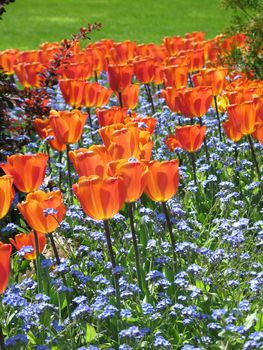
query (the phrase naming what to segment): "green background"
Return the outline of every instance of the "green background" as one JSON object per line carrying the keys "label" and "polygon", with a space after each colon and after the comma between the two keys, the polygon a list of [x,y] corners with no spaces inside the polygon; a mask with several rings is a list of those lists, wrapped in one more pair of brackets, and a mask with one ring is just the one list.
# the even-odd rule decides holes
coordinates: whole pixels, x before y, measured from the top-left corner
{"label": "green background", "polygon": [[229,24],[231,13],[221,8],[218,0],[90,0],[18,0],[6,7],[7,11],[0,22],[0,49],[12,48],[29,49],[37,48],[43,41],[56,41],[66,38],[70,38],[71,34],[78,32],[79,28],[89,23],[99,22],[103,24],[100,32],[92,33],[92,40],[98,40],[104,38],[111,38],[117,41],[128,39],[135,40],[139,43],[160,42],[164,36],[183,35],[187,32],[196,31],[205,31],[207,34],[206,38],[210,38],[222,32]]}

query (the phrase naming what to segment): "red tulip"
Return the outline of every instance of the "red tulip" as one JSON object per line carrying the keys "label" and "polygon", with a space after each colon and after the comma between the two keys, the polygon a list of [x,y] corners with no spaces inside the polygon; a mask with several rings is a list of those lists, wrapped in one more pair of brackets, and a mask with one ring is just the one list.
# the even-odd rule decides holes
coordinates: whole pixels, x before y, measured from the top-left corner
{"label": "red tulip", "polygon": [[48,157],[49,156],[43,153],[34,154],[17,154],[7,157],[7,163],[1,163],[0,166],[4,171],[7,175],[11,175],[13,177],[14,183],[17,189],[22,192],[31,192],[37,190],[42,183],[44,179]]}
{"label": "red tulip", "polygon": [[10,273],[10,258],[12,250],[12,248],[11,244],[5,244],[1,242],[0,243],[0,294],[3,294],[8,284],[8,281]]}

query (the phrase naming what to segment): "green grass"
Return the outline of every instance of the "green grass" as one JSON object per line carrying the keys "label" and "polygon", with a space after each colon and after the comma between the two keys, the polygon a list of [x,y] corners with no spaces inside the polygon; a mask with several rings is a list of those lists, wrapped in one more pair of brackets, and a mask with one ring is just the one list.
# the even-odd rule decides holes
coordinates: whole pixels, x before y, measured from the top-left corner
{"label": "green grass", "polygon": [[231,14],[219,7],[219,1],[215,0],[133,0],[129,1],[123,0],[16,0],[15,4],[10,4],[7,8],[0,25],[1,38],[0,43],[0,50],[8,48],[33,49],[45,41],[55,41],[70,37],[71,33],[76,33],[80,28],[88,23],[101,22],[103,27],[100,32],[92,33],[92,40],[98,40],[104,38],[111,38],[117,41],[128,39],[135,40],[139,43],[155,42],[159,44],[164,36],[182,35],[192,31],[205,31],[208,39],[222,32],[229,24]]}

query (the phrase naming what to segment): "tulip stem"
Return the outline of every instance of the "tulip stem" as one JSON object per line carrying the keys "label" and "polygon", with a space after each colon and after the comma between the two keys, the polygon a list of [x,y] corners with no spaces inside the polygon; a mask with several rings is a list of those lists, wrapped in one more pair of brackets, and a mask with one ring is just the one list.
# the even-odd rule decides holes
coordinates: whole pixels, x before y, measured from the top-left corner
{"label": "tulip stem", "polygon": [[219,136],[221,143],[222,141],[222,135],[221,126],[219,114],[217,100],[216,96],[214,96],[214,101],[216,113],[218,124]]}
{"label": "tulip stem", "polygon": [[[207,164],[209,164],[209,157],[210,159],[209,154],[206,140],[206,136],[204,136],[204,141],[205,151]],[[203,126],[203,122],[201,117],[199,118],[200,126]]]}
{"label": "tulip stem", "polygon": [[56,260],[56,261],[59,266],[61,262],[60,259],[57,248],[55,243],[54,238],[52,233],[49,233],[48,236],[50,240],[51,244]]}
{"label": "tulip stem", "polygon": [[170,218],[167,207],[166,202],[161,202],[162,204],[163,209],[165,216],[168,229],[170,236],[171,243],[172,247],[173,256],[174,266],[174,271],[175,273],[176,265],[176,253],[175,248],[176,250],[176,244],[172,229],[172,225],[170,219]]}
{"label": "tulip stem", "polygon": [[252,160],[257,173],[258,179],[259,180],[261,179],[261,175],[259,167],[257,160],[255,151],[252,139],[250,135],[248,135],[248,139],[251,151],[252,156]]}
{"label": "tulip stem", "polygon": [[121,92],[118,92],[119,104],[121,108],[123,107],[122,94]]}
{"label": "tulip stem", "polygon": [[50,148],[48,143],[46,143],[46,149],[48,157],[48,166],[51,174],[51,163],[50,158],[51,160],[50,153]]}
{"label": "tulip stem", "polygon": [[96,82],[98,82],[98,77],[97,72],[98,71],[94,70],[94,77]]}
{"label": "tulip stem", "polygon": [[151,92],[150,86],[149,84],[145,84],[145,88],[147,93],[149,102],[150,102],[152,111],[152,114],[155,114],[155,109],[153,100]]}
{"label": "tulip stem", "polygon": [[191,152],[189,153],[192,165],[194,180],[195,186],[197,186],[197,182],[196,171],[195,156],[193,152]]}
{"label": "tulip stem", "polygon": [[40,293],[42,290],[41,271],[40,260],[40,256],[39,245],[37,232],[34,230],[33,229],[34,235],[35,248],[36,254],[36,270],[38,286],[38,292]]}
{"label": "tulip stem", "polygon": [[63,152],[59,151],[59,165],[60,163],[59,170],[59,188],[61,191],[62,181],[62,171],[61,167],[62,161],[62,153]]}
{"label": "tulip stem", "polygon": [[133,203],[128,203],[129,216],[130,220],[130,224],[132,236],[133,243],[135,255],[136,268],[138,283],[140,289],[142,290],[141,274],[140,269],[140,259],[139,252],[136,235],[134,223],[133,208]]}
{"label": "tulip stem", "polygon": [[0,350],[4,350],[5,348],[4,341],[4,337],[1,325],[0,326]]}
{"label": "tulip stem", "polygon": [[88,116],[88,120],[90,128],[90,133],[91,139],[93,142],[93,138],[92,129],[93,129],[92,124],[91,112],[90,107],[87,107]]}
{"label": "tulip stem", "polygon": [[72,203],[72,183],[70,167],[70,160],[69,156],[70,148],[69,144],[67,144],[67,150],[66,148],[67,154],[67,164],[68,178],[69,194],[69,199],[71,205]]}
{"label": "tulip stem", "polygon": [[118,275],[116,271],[116,262],[114,253],[111,241],[110,233],[109,224],[108,220],[103,220],[105,237],[106,239],[108,251],[112,266],[112,271],[115,289],[116,302],[118,310],[120,310],[120,295],[119,280]]}

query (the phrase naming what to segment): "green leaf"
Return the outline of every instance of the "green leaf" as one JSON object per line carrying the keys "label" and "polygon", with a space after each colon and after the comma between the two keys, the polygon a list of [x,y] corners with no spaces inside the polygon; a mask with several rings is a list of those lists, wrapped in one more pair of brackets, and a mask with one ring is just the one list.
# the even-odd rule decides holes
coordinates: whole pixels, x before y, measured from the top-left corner
{"label": "green leaf", "polygon": [[257,311],[259,310],[257,310],[252,314],[248,315],[245,321],[244,327],[246,331],[247,330],[250,329],[255,323],[257,320]]}
{"label": "green leaf", "polygon": [[89,343],[95,338],[97,334],[95,328],[92,326],[88,324],[86,326],[86,342]]}

